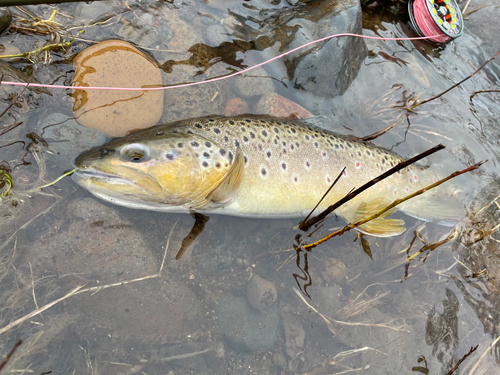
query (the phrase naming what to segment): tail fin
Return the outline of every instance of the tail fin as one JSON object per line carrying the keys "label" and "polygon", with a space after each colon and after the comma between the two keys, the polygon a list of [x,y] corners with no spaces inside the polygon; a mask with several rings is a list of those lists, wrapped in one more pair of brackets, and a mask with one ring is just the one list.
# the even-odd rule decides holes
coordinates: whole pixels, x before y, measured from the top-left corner
{"label": "tail fin", "polygon": [[411,199],[400,206],[400,210],[410,216],[426,221],[437,221],[439,225],[453,226],[464,219],[466,215],[466,211],[464,205],[463,200],[457,197],[443,196],[438,196],[429,191],[422,195]]}

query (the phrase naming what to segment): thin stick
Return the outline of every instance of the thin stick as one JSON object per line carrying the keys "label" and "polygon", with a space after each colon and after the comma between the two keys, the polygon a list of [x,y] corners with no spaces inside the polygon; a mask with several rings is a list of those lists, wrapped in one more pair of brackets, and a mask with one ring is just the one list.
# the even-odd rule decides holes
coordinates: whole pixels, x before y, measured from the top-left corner
{"label": "thin stick", "polygon": [[450,375],[455,371],[456,371],[460,364],[469,356],[477,349],[479,345],[474,346],[476,347],[471,347],[470,351],[461,358],[458,362],[446,375]]}
{"label": "thin stick", "polygon": [[400,123],[403,119],[403,117],[400,117],[397,121],[383,129],[376,132],[370,135],[360,138],[358,138],[362,141],[370,141],[377,138],[382,135],[384,134]]}
{"label": "thin stick", "polygon": [[387,206],[383,209],[372,215],[362,220],[356,221],[347,225],[343,228],[330,234],[315,242],[311,244],[302,245],[305,250],[313,248],[326,241],[336,236],[342,235],[344,233],[378,217],[398,205],[410,199],[422,194],[428,190],[432,189],[453,178],[464,173],[469,172],[478,168],[488,160],[485,160],[471,166],[463,170],[455,172],[443,179],[438,181],[435,183],[417,191],[403,198],[398,199],[393,202]]}
{"label": "thin stick", "polygon": [[486,354],[497,344],[500,339],[500,336],[496,338],[484,352],[473,367],[470,371],[468,375],[473,375],[473,374]]}
{"label": "thin stick", "polygon": [[31,61],[29,57],[30,55],[45,51],[54,49],[59,47],[62,48],[66,48],[68,47],[72,44],[73,40],[72,38],[70,41],[66,42],[48,45],[35,50],[17,54],[5,55],[0,55],[0,59],[5,58],[9,58],[20,57],[25,58]]}
{"label": "thin stick", "polygon": [[416,104],[411,107],[413,109],[423,104],[431,101],[440,97],[453,89],[474,76],[476,74],[486,65],[493,60],[499,55],[500,55],[500,51],[497,53],[491,58],[487,60],[474,72],[459,82],[453,85],[446,90],[439,94],[428,99],[422,101]]}
{"label": "thin stick", "polygon": [[17,349],[22,343],[22,340],[19,339],[11,350],[7,355],[0,365],[0,370],[2,370],[8,362],[14,353]]}
{"label": "thin stick", "polygon": [[417,161],[430,155],[446,147],[442,144],[440,144],[410,159],[401,162],[394,167],[377,177],[371,180],[359,188],[348,194],[343,198],[334,204],[330,206],[322,212],[315,217],[308,220],[305,227],[309,227],[322,220],[328,215],[333,212],[342,205],[372,186],[397,172],[398,171],[412,164]]}
{"label": "thin stick", "polygon": [[196,356],[202,354],[206,353],[212,350],[211,348],[207,348],[207,349],[200,351],[189,353],[177,355],[172,356],[160,359],[161,364],[162,363],[174,360],[188,358]]}
{"label": "thin stick", "polygon": [[302,230],[307,230],[307,224],[306,224],[312,214],[316,209],[319,205],[329,193],[341,177],[345,171],[346,167],[345,166],[335,180],[315,206],[303,221],[299,224],[299,228]]}
{"label": "thin stick", "polygon": [[471,1],[472,0],[467,0],[467,2],[462,10],[462,13],[463,15],[466,11]]}

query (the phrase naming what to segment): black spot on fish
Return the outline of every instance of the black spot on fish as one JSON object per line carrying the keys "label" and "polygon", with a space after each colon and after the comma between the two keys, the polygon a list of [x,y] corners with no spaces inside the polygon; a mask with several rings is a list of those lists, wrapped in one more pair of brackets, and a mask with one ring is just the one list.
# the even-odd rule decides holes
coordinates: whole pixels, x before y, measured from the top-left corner
{"label": "black spot on fish", "polygon": [[267,133],[264,129],[262,132],[263,137],[264,135],[266,138],[268,134]]}
{"label": "black spot on fish", "polygon": [[245,122],[241,121],[240,122],[239,124],[241,125],[245,125]]}
{"label": "black spot on fish", "polygon": [[239,147],[240,145],[238,141],[239,140],[235,140],[235,142],[234,142],[236,147]]}
{"label": "black spot on fish", "polygon": [[318,142],[314,142],[314,145],[317,149],[319,146]]}
{"label": "black spot on fish", "polygon": [[298,178],[296,177],[294,177],[294,182],[297,182],[298,180]]}
{"label": "black spot on fish", "polygon": [[296,130],[292,128],[291,130],[293,134],[294,133],[295,135],[296,131]]}
{"label": "black spot on fish", "polygon": [[274,130],[278,135],[279,131],[278,128],[274,128]]}
{"label": "black spot on fish", "polygon": [[221,155],[222,156],[224,156],[226,153],[226,151],[222,149],[220,149],[219,152]]}
{"label": "black spot on fish", "polygon": [[305,135],[305,139],[308,140],[311,138],[307,135]]}
{"label": "black spot on fish", "polygon": [[361,152],[359,151],[357,152],[358,156],[361,156]]}
{"label": "black spot on fish", "polygon": [[224,136],[224,141],[227,142],[228,142],[228,137],[226,136]]}
{"label": "black spot on fish", "polygon": [[208,119],[209,122],[214,122],[216,120],[212,119]]}
{"label": "black spot on fish", "polygon": [[181,142],[180,141],[177,145],[178,148],[182,148],[183,147],[183,143]]}
{"label": "black spot on fish", "polygon": [[205,168],[208,167],[208,164],[205,160],[202,164],[204,168],[205,166]]}
{"label": "black spot on fish", "polygon": [[340,144],[342,145],[340,145],[341,149],[344,149],[344,145]]}
{"label": "black spot on fish", "polygon": [[344,141],[344,140],[340,139],[340,141],[343,145]]}
{"label": "black spot on fish", "polygon": [[285,154],[286,154],[287,150],[286,152],[286,149],[283,149],[282,153]]}
{"label": "black spot on fish", "polygon": [[283,146],[286,146],[286,142],[284,141],[282,142]]}
{"label": "black spot on fish", "polygon": [[294,146],[292,143],[290,146],[291,151],[292,150],[294,150]]}
{"label": "black spot on fish", "polygon": [[274,139],[274,144],[277,145],[278,143],[276,139]]}
{"label": "black spot on fish", "polygon": [[367,150],[366,152],[368,156],[369,155],[370,156],[371,155],[370,151]]}
{"label": "black spot on fish", "polygon": [[193,147],[199,147],[199,143],[195,141],[191,141],[193,142],[190,142],[190,145]]}
{"label": "black spot on fish", "polygon": [[244,142],[248,142],[250,140],[245,136],[243,136],[243,140]]}
{"label": "black spot on fish", "polygon": [[325,158],[327,157],[327,153],[326,152],[322,152],[322,157]]}
{"label": "black spot on fish", "polygon": [[264,177],[267,173],[267,172],[265,168],[263,168],[261,169],[261,173]]}
{"label": "black spot on fish", "polygon": [[281,166],[284,171],[285,169],[286,171],[287,167],[286,163],[282,163]]}
{"label": "black spot on fish", "polygon": [[275,138],[278,140],[280,140],[280,138],[277,134]]}
{"label": "black spot on fish", "polygon": [[242,132],[245,132],[246,130],[245,126],[244,128],[243,126],[241,129]]}
{"label": "black spot on fish", "polygon": [[259,151],[262,151],[262,145],[260,144],[258,144],[258,147]]}
{"label": "black spot on fish", "polygon": [[174,160],[175,156],[172,152],[168,152],[165,154],[165,158],[168,160]]}
{"label": "black spot on fish", "polygon": [[221,166],[221,165],[218,161],[216,164],[215,162],[215,167],[218,168],[222,167]]}
{"label": "black spot on fish", "polygon": [[307,168],[311,167],[310,166],[310,162],[309,161],[305,161],[307,162],[305,163]]}
{"label": "black spot on fish", "polygon": [[249,119],[244,120],[248,123],[250,123],[252,121]]}
{"label": "black spot on fish", "polygon": [[202,125],[198,123],[194,125],[196,126],[195,127],[199,128],[200,130],[202,127]]}
{"label": "black spot on fish", "polygon": [[270,158],[271,158],[272,154],[271,151],[267,151],[267,157]]}
{"label": "black spot on fish", "polygon": [[235,122],[231,120],[230,119],[229,124],[234,125]]}
{"label": "black spot on fish", "polygon": [[382,165],[383,164],[385,164],[385,160],[383,157],[381,160]]}
{"label": "black spot on fish", "polygon": [[295,144],[297,148],[301,145],[297,142],[295,143],[297,144]]}
{"label": "black spot on fish", "polygon": [[394,165],[392,161],[390,163],[391,167],[395,166]]}
{"label": "black spot on fish", "polygon": [[335,148],[338,149],[339,149],[340,146],[337,144],[335,144]]}
{"label": "black spot on fish", "polygon": [[346,143],[349,148],[353,148],[352,147],[351,143],[348,142]]}
{"label": "black spot on fish", "polygon": [[379,150],[375,151],[378,153],[376,154],[381,154],[381,151]]}
{"label": "black spot on fish", "polygon": [[221,133],[220,132],[220,129],[218,128],[214,128],[213,131],[217,134]]}
{"label": "black spot on fish", "polygon": [[325,138],[325,137],[324,133],[321,133],[321,137]]}
{"label": "black spot on fish", "polygon": [[233,159],[233,154],[230,152],[228,152],[228,156],[231,163]]}
{"label": "black spot on fish", "polygon": [[205,158],[209,158],[211,156],[206,152],[204,152],[203,155]]}
{"label": "black spot on fish", "polygon": [[[282,122],[278,121],[275,122],[279,125],[282,125]],[[276,132],[276,129],[275,130]]]}
{"label": "black spot on fish", "polygon": [[210,148],[212,146],[210,142],[206,141],[208,142],[205,142],[206,147]]}
{"label": "black spot on fish", "polygon": [[247,164],[248,163],[248,159],[247,156],[244,156],[244,163]]}
{"label": "black spot on fish", "polygon": [[255,134],[252,132],[250,132],[250,136],[253,140],[255,138]]}

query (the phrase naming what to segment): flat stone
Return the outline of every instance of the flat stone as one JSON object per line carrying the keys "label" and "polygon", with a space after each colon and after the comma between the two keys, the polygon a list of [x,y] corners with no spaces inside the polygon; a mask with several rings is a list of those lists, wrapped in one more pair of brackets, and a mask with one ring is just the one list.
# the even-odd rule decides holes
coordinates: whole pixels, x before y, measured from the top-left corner
{"label": "flat stone", "polygon": [[308,117],[313,116],[311,113],[301,106],[294,102],[276,93],[269,93],[264,95],[263,95],[255,107],[254,112],[258,114],[265,114],[270,115],[275,117],[286,118],[290,118],[291,115],[294,118],[304,118]]}
{"label": "flat stone", "polygon": [[273,350],[279,327],[279,316],[278,309],[276,304],[265,313],[253,309],[243,297],[236,297],[230,296],[220,302],[217,310],[218,324],[224,334],[225,339],[230,347],[234,350],[246,353],[252,353],[261,350]]}
{"label": "flat stone", "polygon": [[227,103],[225,109],[225,116],[234,116],[249,113],[249,109],[248,105],[245,101],[240,98],[231,98]]}
{"label": "flat stone", "polygon": [[255,273],[247,284],[247,300],[252,307],[264,313],[272,306],[274,305],[277,299],[277,290],[273,282],[265,279],[256,274]]}
{"label": "flat stone", "polygon": [[273,81],[267,72],[262,68],[256,68],[247,74],[239,75],[230,79],[229,82],[237,94],[242,97],[247,98],[255,96],[261,96],[267,93],[274,91],[274,85]]}
{"label": "flat stone", "polygon": [[[99,130],[110,136],[123,136],[132,130],[146,128],[156,124],[163,114],[163,90],[147,91],[90,90],[75,90],[72,95],[74,99],[73,110],[78,122],[82,125]],[[154,87],[162,84],[161,73],[156,64],[152,59],[129,43],[119,40],[107,40],[87,48],[78,54],[74,60],[75,72],[73,79],[74,86],[122,87],[131,88]]]}

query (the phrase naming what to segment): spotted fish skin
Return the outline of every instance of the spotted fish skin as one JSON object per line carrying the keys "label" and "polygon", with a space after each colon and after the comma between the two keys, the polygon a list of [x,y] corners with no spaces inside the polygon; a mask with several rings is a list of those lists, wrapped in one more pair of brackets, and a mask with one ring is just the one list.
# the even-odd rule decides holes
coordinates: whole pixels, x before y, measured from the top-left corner
{"label": "spotted fish skin", "polygon": [[[114,141],[80,155],[74,163],[78,169],[75,180],[97,196],[112,202],[129,207],[174,212],[187,212],[191,210],[207,213],[217,213],[240,216],[271,218],[304,216],[314,207],[345,166],[345,172],[320,206],[318,212],[339,200],[354,188],[359,187],[405,159],[392,152],[369,143],[351,139],[309,124],[303,120],[289,120],[257,115],[243,115],[234,117],[210,116],[157,126]],[[439,173],[431,168],[423,169],[410,165],[367,190],[336,211],[350,221],[396,199],[401,198],[435,182],[440,178]],[[112,190],[121,185],[111,179],[112,184],[106,184],[106,176],[117,175],[126,179],[128,171],[114,173],[113,164],[118,168],[117,157],[124,164],[123,150],[131,145],[138,145],[147,149],[148,157],[143,161],[131,163],[126,168],[139,168],[143,174],[156,181],[151,195],[142,194],[147,187],[139,181],[141,175],[130,172],[128,185],[142,185],[140,194],[129,191],[115,194]],[[455,210],[429,209],[428,204],[433,198],[436,203],[441,197],[428,193],[426,198],[416,205],[414,200],[400,208],[417,217],[447,219],[458,214]],[[365,232],[381,236],[401,233],[401,221],[394,223],[399,229],[392,231],[385,227],[372,231],[368,228]],[[176,199],[172,200],[159,191],[175,190]],[[175,162],[181,163],[164,177],[161,170],[169,170]],[[91,174],[96,171],[102,174],[99,179]],[[93,180],[101,184],[97,189],[93,184]],[[175,189],[169,185],[178,184]]]}

